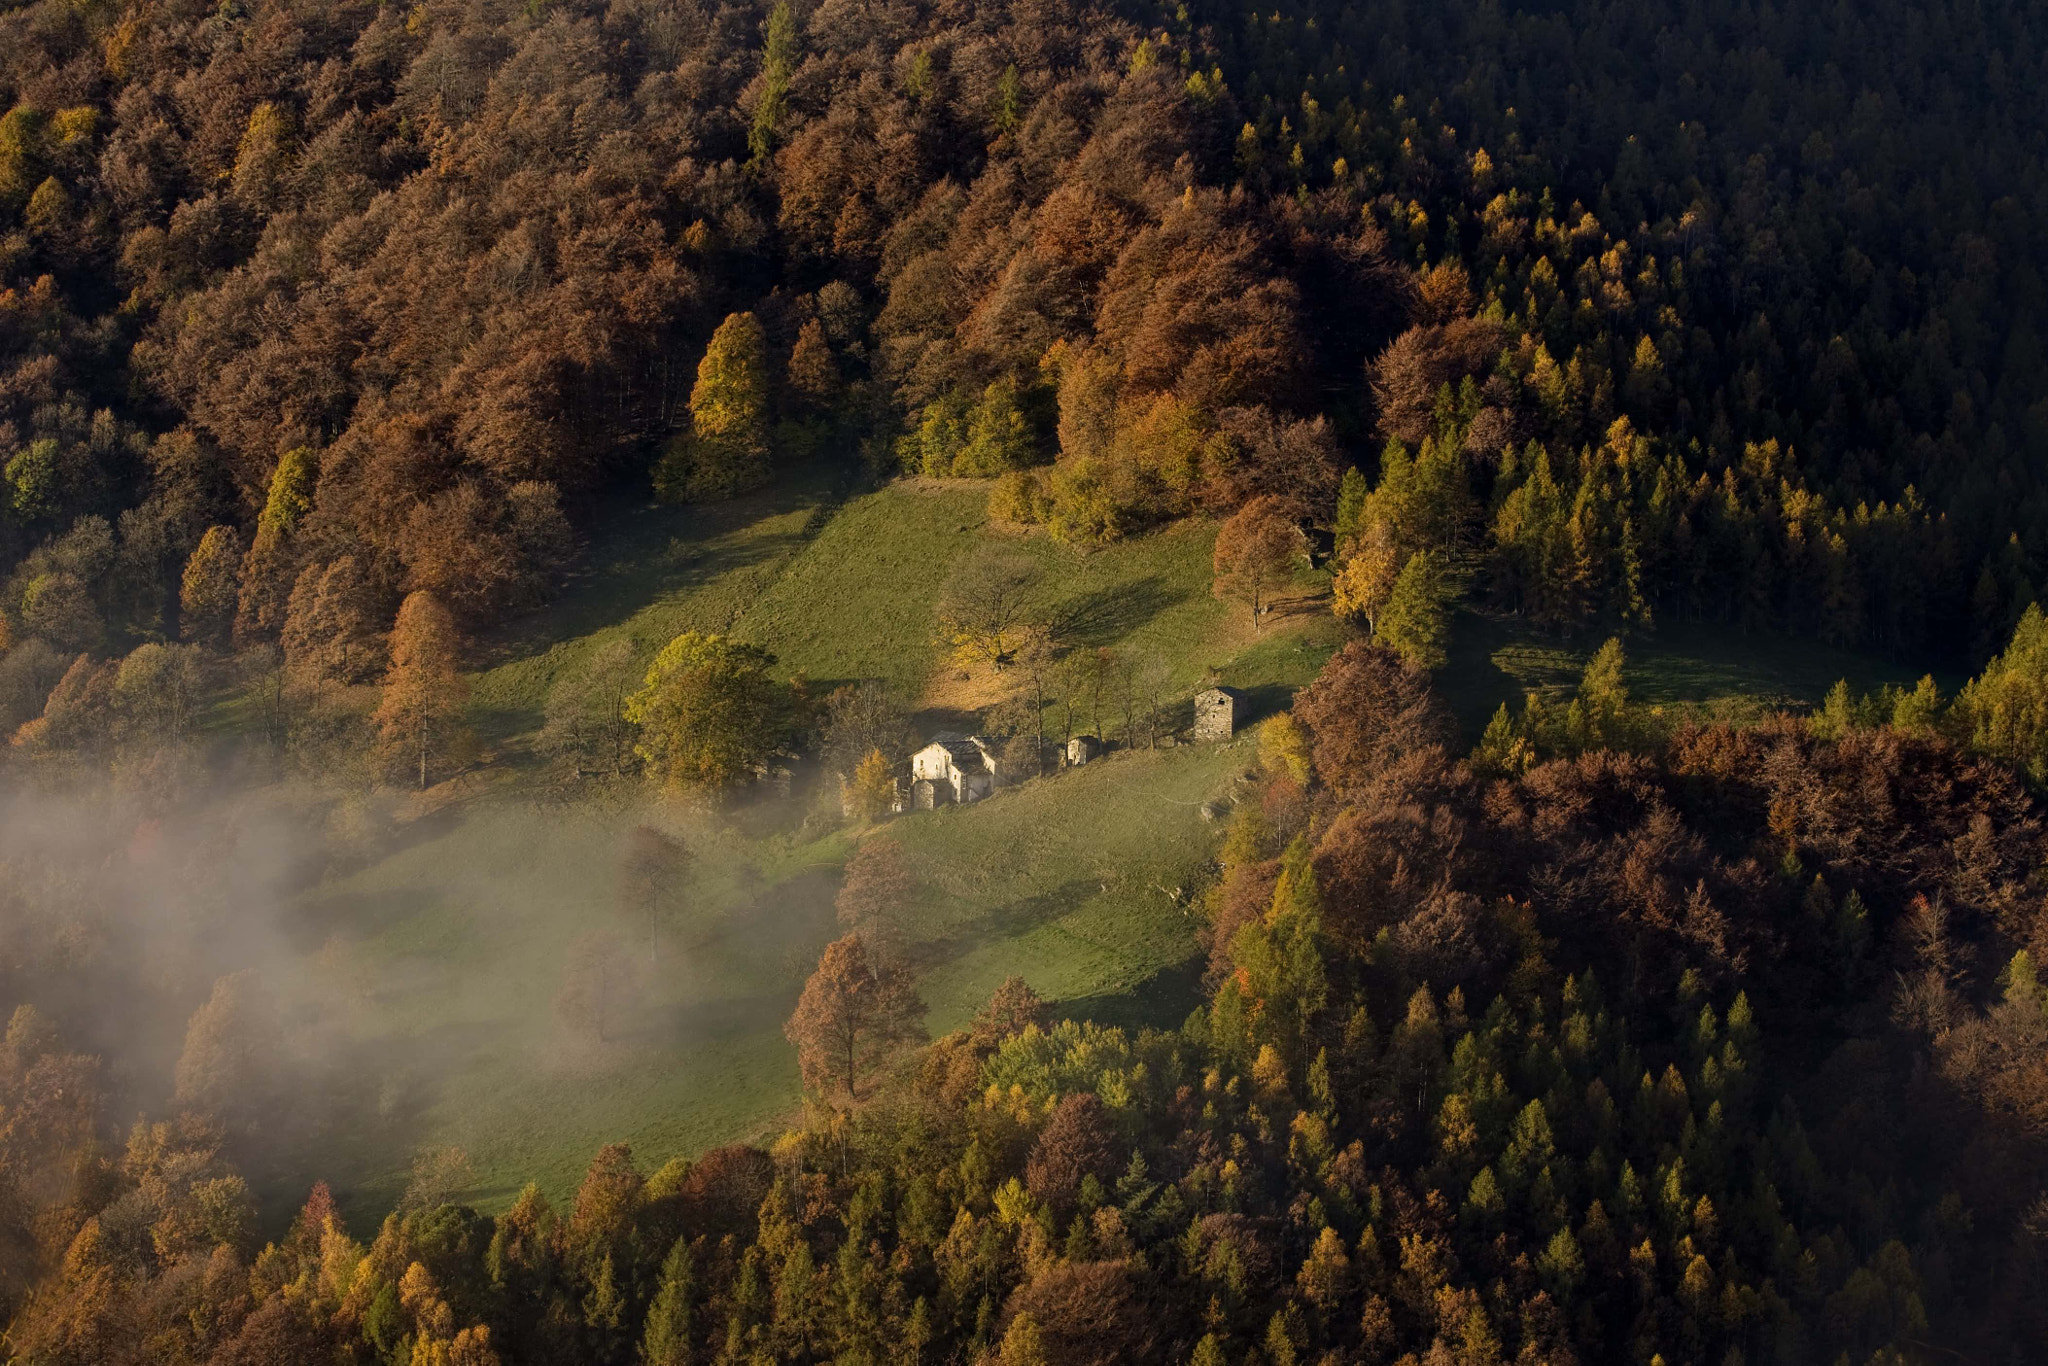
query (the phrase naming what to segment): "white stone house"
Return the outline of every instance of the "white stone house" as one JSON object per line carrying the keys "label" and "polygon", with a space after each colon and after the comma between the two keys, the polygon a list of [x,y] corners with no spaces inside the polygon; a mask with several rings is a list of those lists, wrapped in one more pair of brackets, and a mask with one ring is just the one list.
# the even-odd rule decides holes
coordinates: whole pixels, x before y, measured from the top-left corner
{"label": "white stone house", "polygon": [[916,809],[930,809],[936,805],[977,801],[990,795],[999,782],[1000,772],[994,742],[982,737],[946,733],[938,736],[911,757],[911,805]]}

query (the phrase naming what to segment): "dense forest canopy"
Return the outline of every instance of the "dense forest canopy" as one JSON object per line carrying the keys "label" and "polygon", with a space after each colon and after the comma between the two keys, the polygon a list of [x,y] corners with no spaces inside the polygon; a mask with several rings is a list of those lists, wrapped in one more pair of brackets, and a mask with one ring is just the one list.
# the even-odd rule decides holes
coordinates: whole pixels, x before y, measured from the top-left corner
{"label": "dense forest canopy", "polygon": [[[1344,468],[1383,482],[1386,441],[1402,442],[1445,508],[1391,536],[1454,553],[1473,595],[1559,627],[1713,617],[1974,666],[2000,645],[2034,594],[2041,535],[2040,144],[2040,17],[2026,6],[1817,10],[1382,6],[1239,12],[834,4],[778,11],[645,4],[88,6],[36,3],[1,16],[0,282],[10,627],[64,648],[227,629],[180,604],[180,579],[215,526],[209,563],[233,559],[236,637],[275,640],[323,577],[381,631],[406,591],[433,590],[474,625],[544,592],[593,496],[613,488],[701,498],[758,482],[805,453],[935,474],[1005,475],[1001,506],[1081,543],[1271,493],[1329,529]],[[751,401],[692,400],[720,320],[745,313],[759,338],[725,367]]]}
{"label": "dense forest canopy", "polygon": [[[2048,1349],[2048,836],[2039,791],[2048,778],[2048,369],[2040,337],[2047,15],[2024,5],[1316,4],[1259,10],[1058,0],[687,3],[0,0],[0,828],[0,999],[14,1007],[0,1045],[0,1310],[9,1360],[44,1363],[971,1362],[997,1366],[1161,1360],[1210,1366],[2022,1362]],[[468,763],[472,646],[546,600],[623,506],[716,504],[824,470],[841,487],[897,475],[985,490],[992,538],[935,592],[932,629],[955,666],[1003,676],[993,762],[1043,778],[1055,709],[1092,712],[1095,750],[1159,746],[1167,675],[1126,651],[1080,648],[1031,594],[1030,537],[1086,552],[1205,518],[1202,571],[1265,641],[1277,588],[1318,573],[1355,638],[1232,759],[1200,885],[1158,891],[1203,928],[1201,1005],[1176,1029],[1127,1030],[1060,1016],[1019,978],[936,1042],[889,917],[914,877],[883,822],[917,734],[905,700],[871,679],[820,694],[724,626],[596,647],[552,688],[532,749],[579,781],[703,799],[818,753],[852,843],[830,943],[787,1020],[808,1101],[780,1140],[672,1158],[606,1146],[565,1208],[532,1187],[492,1218],[429,1159],[382,1228],[352,1227],[326,1186],[270,1228],[247,1174],[290,1128],[378,1103],[334,1056],[280,1045],[321,1034],[339,982],[265,983],[248,908],[349,863],[276,776],[350,792],[426,792]],[[1623,637],[1696,620],[1872,650],[1974,681],[1831,695],[1811,716],[1706,720],[1629,700]],[[1601,647],[1576,689],[1459,737],[1435,686],[1459,604]],[[593,925],[560,963],[563,1024],[606,1042],[643,941]],[[648,922],[705,855],[651,824],[629,835],[614,899]]]}

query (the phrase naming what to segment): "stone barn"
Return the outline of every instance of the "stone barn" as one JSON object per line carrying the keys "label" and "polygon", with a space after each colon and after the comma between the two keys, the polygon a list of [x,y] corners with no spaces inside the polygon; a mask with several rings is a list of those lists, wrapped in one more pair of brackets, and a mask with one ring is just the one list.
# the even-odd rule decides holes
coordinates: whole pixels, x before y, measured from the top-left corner
{"label": "stone barn", "polygon": [[1229,739],[1234,733],[1241,700],[1236,691],[1221,687],[1213,687],[1197,694],[1194,700],[1193,737],[1199,741],[1220,741]]}
{"label": "stone barn", "polygon": [[998,782],[999,770],[994,743],[984,737],[947,734],[938,737],[911,757],[911,805],[916,809],[928,809],[943,804],[972,802],[990,796]]}
{"label": "stone barn", "polygon": [[1084,765],[1097,757],[1100,751],[1100,742],[1093,736],[1074,736],[1067,741],[1065,752],[1066,761],[1069,767]]}

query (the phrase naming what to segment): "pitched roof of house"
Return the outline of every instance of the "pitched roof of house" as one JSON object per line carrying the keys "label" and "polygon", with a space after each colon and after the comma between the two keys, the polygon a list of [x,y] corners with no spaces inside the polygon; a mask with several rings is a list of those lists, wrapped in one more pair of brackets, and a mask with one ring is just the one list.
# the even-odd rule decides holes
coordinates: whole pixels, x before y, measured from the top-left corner
{"label": "pitched roof of house", "polygon": [[991,758],[988,744],[981,737],[960,735],[952,732],[943,732],[933,737],[931,744],[945,748],[954,767],[962,773],[976,773],[988,771]]}

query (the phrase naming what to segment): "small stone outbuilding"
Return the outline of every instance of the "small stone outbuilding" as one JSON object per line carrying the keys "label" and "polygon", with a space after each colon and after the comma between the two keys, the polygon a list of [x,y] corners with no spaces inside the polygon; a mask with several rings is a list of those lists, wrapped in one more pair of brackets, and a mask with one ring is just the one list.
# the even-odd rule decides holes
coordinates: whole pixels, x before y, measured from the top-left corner
{"label": "small stone outbuilding", "polygon": [[1239,694],[1228,688],[1212,687],[1197,694],[1194,700],[1193,738],[1199,741],[1221,741],[1230,739],[1234,733],[1237,721],[1237,714],[1241,701]]}
{"label": "small stone outbuilding", "polygon": [[1094,736],[1074,736],[1067,741],[1065,752],[1066,761],[1069,767],[1083,765],[1097,757],[1100,751],[1100,742]]}

